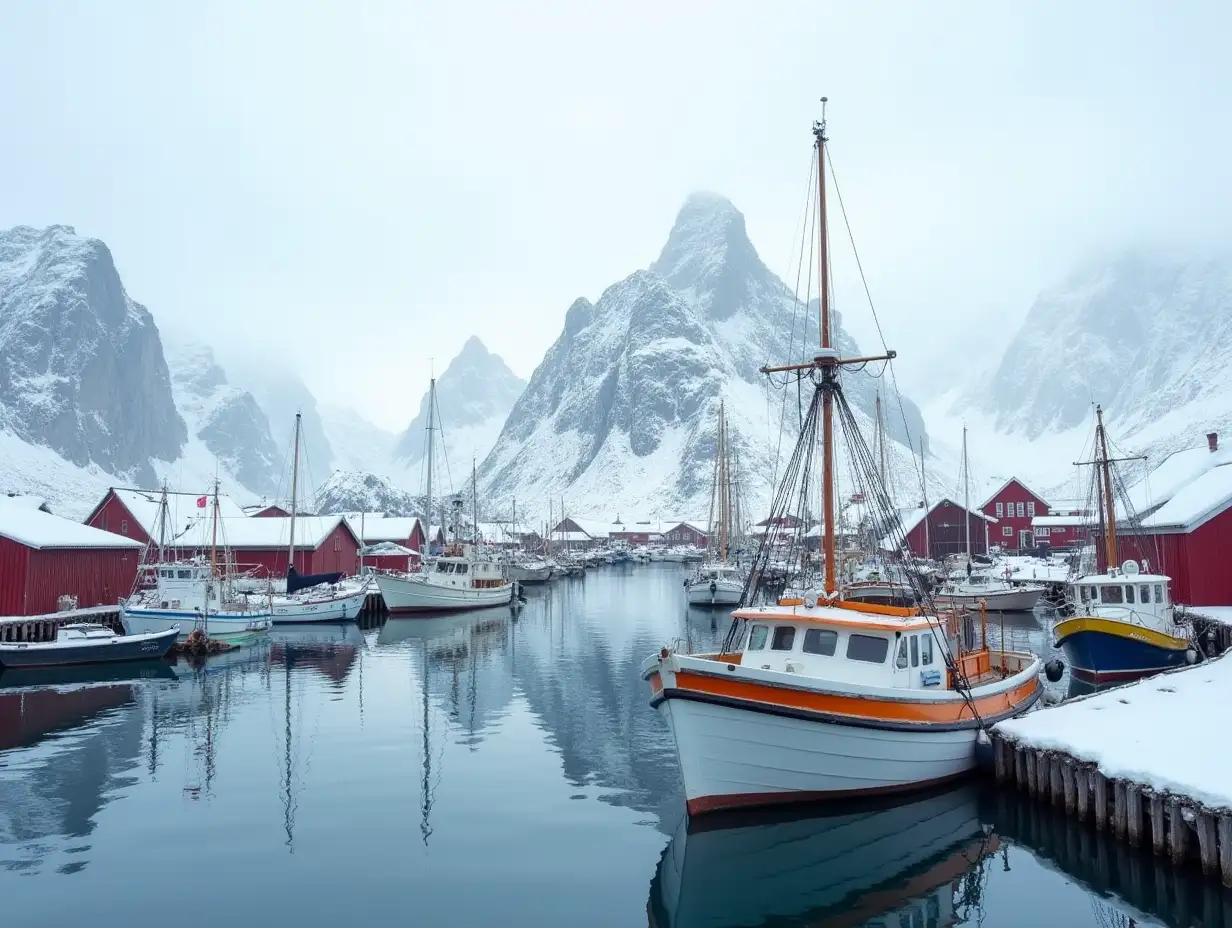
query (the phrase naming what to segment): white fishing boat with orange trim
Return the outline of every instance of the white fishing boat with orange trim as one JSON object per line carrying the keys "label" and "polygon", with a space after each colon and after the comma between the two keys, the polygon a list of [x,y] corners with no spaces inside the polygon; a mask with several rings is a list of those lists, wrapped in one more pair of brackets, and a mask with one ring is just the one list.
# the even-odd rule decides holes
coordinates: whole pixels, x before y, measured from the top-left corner
{"label": "white fishing boat with orange trim", "polygon": [[[787,514],[806,520],[820,484],[807,470],[816,456],[822,460],[823,568],[818,591],[801,582],[802,592],[735,610],[732,630],[720,653],[689,655],[665,646],[641,666],[652,700],[674,734],[689,814],[742,806],[907,791],[955,779],[975,769],[977,736],[984,727],[1029,709],[1041,697],[1040,659],[1032,654],[989,649],[984,617],[953,611],[939,616],[922,585],[916,592],[917,608],[845,601],[837,588],[834,417],[847,441],[853,479],[883,524],[889,524],[902,564],[907,541],[844,394],[842,380],[871,363],[890,362],[895,352],[863,357],[843,357],[832,344],[825,202],[825,112],[815,125],[820,295],[820,347],[809,361],[765,367],[762,373],[793,376],[815,387],[792,458],[785,468],[768,525],[785,524]],[[780,540],[768,529],[755,560],[749,591],[755,596]]]}

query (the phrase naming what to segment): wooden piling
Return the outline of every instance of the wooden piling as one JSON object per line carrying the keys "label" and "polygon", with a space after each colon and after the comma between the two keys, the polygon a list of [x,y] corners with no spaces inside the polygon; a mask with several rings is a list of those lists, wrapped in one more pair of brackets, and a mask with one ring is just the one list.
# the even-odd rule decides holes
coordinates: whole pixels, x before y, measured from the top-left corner
{"label": "wooden piling", "polygon": [[994,736],[993,746],[996,782],[1002,785],[1006,780],[1008,775],[1007,773],[1006,754],[1007,746],[1004,740]]}
{"label": "wooden piling", "polygon": [[1076,789],[1074,764],[1068,759],[1063,762],[1062,770],[1064,801],[1064,808],[1067,815],[1072,817],[1075,813],[1076,799]]}
{"label": "wooden piling", "polygon": [[1063,806],[1065,797],[1062,773],[1062,762],[1059,755],[1053,755],[1050,761],[1050,784],[1052,804],[1058,807]]}
{"label": "wooden piling", "polygon": [[1126,821],[1128,842],[1131,847],[1136,848],[1141,846],[1143,825],[1143,807],[1141,786],[1130,784],[1125,787]]}
{"label": "wooden piling", "polygon": [[1106,827],[1108,812],[1107,780],[1097,769],[1093,775],[1094,782],[1093,795],[1093,802],[1096,830],[1102,830]]}
{"label": "wooden piling", "polygon": [[1225,813],[1219,817],[1218,826],[1218,839],[1221,874],[1221,878],[1224,886],[1232,889],[1232,814]]}
{"label": "wooden piling", "polygon": [[1113,834],[1119,840],[1125,838],[1127,827],[1127,788],[1125,782],[1118,779],[1113,782],[1114,803],[1113,818]]}
{"label": "wooden piling", "polygon": [[1036,753],[1037,779],[1040,798],[1048,799],[1050,791],[1049,753],[1041,751]]}
{"label": "wooden piling", "polygon": [[1020,747],[1014,747],[1015,781],[1017,786],[1020,791],[1027,789],[1027,782],[1025,758],[1025,751]]}
{"label": "wooden piling", "polygon": [[1150,813],[1152,848],[1156,856],[1163,856],[1167,847],[1167,833],[1165,829],[1164,802],[1162,795],[1155,793],[1150,798]]}
{"label": "wooden piling", "polygon": [[1198,839],[1200,860],[1203,872],[1207,875],[1214,875],[1219,867],[1215,817],[1209,812],[1198,812],[1195,823]]}
{"label": "wooden piling", "polygon": [[1187,843],[1188,827],[1183,815],[1183,809],[1179,800],[1171,799],[1168,805],[1169,833],[1169,849],[1172,862],[1179,865],[1184,862],[1187,850]]}
{"label": "wooden piling", "polygon": [[1028,791],[1029,795],[1034,799],[1037,795],[1037,765],[1035,757],[1035,752],[1027,750],[1025,759]]}
{"label": "wooden piling", "polygon": [[1074,772],[1075,783],[1077,819],[1080,824],[1085,822],[1089,815],[1091,791],[1090,772],[1085,766],[1077,765]]}

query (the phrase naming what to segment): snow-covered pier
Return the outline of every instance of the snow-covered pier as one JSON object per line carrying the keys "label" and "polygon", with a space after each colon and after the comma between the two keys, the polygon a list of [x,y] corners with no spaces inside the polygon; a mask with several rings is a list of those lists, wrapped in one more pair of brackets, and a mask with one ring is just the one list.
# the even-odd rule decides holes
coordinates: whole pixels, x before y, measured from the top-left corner
{"label": "snow-covered pier", "polygon": [[1218,722],[1223,708],[1232,700],[1232,659],[1219,658],[996,724],[992,733],[995,772],[998,783],[1015,785],[1032,797],[1063,809],[1066,815],[1084,823],[1092,819],[1097,830],[1107,830],[1133,847],[1150,844],[1156,855],[1167,855],[1177,864],[1196,858],[1207,875],[1219,873],[1225,886],[1232,887],[1232,752]]}
{"label": "snow-covered pier", "polygon": [[43,642],[55,640],[59,629],[68,624],[87,622],[102,624],[122,633],[123,629],[119,605],[90,607],[40,615],[26,616],[0,617],[0,642]]}

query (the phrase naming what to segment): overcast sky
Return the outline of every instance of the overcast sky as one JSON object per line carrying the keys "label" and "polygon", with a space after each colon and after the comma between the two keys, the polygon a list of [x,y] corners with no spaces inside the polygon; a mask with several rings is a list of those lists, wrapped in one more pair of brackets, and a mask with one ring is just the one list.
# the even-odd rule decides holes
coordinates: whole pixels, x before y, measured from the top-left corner
{"label": "overcast sky", "polygon": [[[487,3],[58,2],[5,4],[0,11],[0,178],[0,225],[65,223],[109,243],[131,296],[149,307],[161,327],[186,330],[211,343],[287,359],[322,400],[353,405],[378,424],[400,429],[414,416],[433,358],[439,371],[473,333],[527,377],[559,332],[566,308],[654,260],[683,198],[694,188],[721,191],[745,213],[752,240],[771,269],[789,277],[793,233],[803,206],[813,119],[827,93],[835,164],[889,342],[903,354],[899,374],[917,391],[1008,338],[1036,292],[1085,259],[1129,245],[1205,250],[1230,238],[1228,55],[1232,3],[894,3],[543,2]],[[867,315],[848,299],[851,281],[838,282],[850,329],[869,348],[877,342]]]}

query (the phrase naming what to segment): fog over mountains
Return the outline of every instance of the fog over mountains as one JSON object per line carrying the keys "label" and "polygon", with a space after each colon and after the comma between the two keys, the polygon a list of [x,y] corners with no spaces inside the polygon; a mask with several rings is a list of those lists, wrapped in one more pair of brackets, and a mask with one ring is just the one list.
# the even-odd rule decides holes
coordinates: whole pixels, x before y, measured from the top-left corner
{"label": "fog over mountains", "polygon": [[[758,371],[763,364],[809,357],[816,342],[816,306],[803,306],[757,255],[739,209],[719,195],[704,192],[685,201],[656,261],[608,287],[594,303],[580,297],[568,308],[558,337],[526,383],[475,336],[440,373],[437,494],[467,490],[472,455],[479,465],[480,500],[493,512],[536,510],[563,496],[578,514],[704,515],[718,402],[725,403],[751,503],[765,502],[779,449],[780,422],[789,448],[797,412],[795,392],[773,388]],[[128,296],[107,246],[66,226],[20,227],[0,232],[0,492],[37,492],[66,514],[83,514],[109,485],[155,486],[164,477],[176,488],[205,489],[216,475],[240,502],[286,497],[295,413],[303,414],[302,487],[325,508],[407,510],[422,494],[428,371],[407,373],[408,425],[395,436],[351,409],[319,401],[300,378],[269,365],[220,363],[216,346],[162,337],[151,312]],[[1103,403],[1115,433],[1124,445],[1148,449],[1154,459],[1198,441],[1205,430],[1232,430],[1232,388],[1227,388],[1223,360],[1232,349],[1232,259],[1224,255],[1180,259],[1127,251],[1111,260],[1087,264],[1041,292],[992,373],[954,391],[933,426],[952,445],[959,417],[1015,467],[1068,469],[1095,402]],[[866,427],[879,391],[885,404],[893,470],[906,502],[918,495],[918,466],[904,442],[931,444],[922,413],[908,397],[895,397],[887,378],[868,371],[844,374],[844,391]],[[929,461],[929,482],[952,484],[954,468],[947,455]],[[881,347],[856,345],[836,316],[837,341],[846,354]]]}

